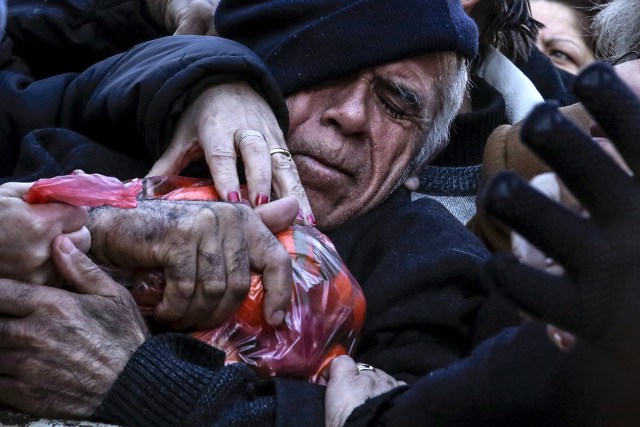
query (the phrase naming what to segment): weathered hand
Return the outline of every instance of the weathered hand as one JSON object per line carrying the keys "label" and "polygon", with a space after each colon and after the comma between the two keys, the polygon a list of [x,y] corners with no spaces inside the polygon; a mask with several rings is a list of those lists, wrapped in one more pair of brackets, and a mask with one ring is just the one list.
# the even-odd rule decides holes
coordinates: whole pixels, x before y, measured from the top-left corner
{"label": "weathered hand", "polygon": [[91,415],[100,403],[130,357],[147,336],[146,326],[133,299],[126,289],[114,282],[73,245],[67,237],[60,236],[52,243],[52,256],[59,273],[79,293],[5,279],[0,280],[0,391],[0,401],[28,413],[44,416],[67,417],[86,417]]}
{"label": "weathered hand", "polygon": [[[250,285],[250,270],[262,273],[265,291],[264,314],[268,323],[275,326],[282,322],[290,301],[293,283],[290,257],[284,248],[265,226],[259,216],[247,206],[237,203],[152,200],[140,202],[137,208],[132,210],[101,208],[91,211],[89,225],[93,240],[92,253],[99,262],[123,268],[140,267],[164,267],[166,286],[162,302],[157,305],[154,314],[156,320],[169,323],[178,330],[192,325],[201,328],[216,326],[236,311],[248,292]],[[280,221],[292,221],[298,206],[291,197],[279,202],[280,210]]]}
{"label": "weathered hand", "polygon": [[380,369],[359,371],[354,360],[347,356],[339,356],[332,361],[329,370],[329,377],[325,397],[325,427],[342,427],[353,410],[368,399],[384,393],[406,383],[396,380]]}
{"label": "weathered hand", "polygon": [[[240,191],[237,161],[239,156],[244,164],[250,203],[253,207],[268,202],[272,191],[279,198],[291,195],[297,197],[300,207],[299,222],[314,225],[309,217],[312,213],[306,194],[301,184],[295,164],[282,154],[270,155],[269,150],[275,148],[286,148],[283,134],[269,105],[246,82],[221,84],[208,88],[185,110],[177,124],[170,145],[160,159],[156,162],[147,176],[179,174],[189,163],[204,157],[209,167],[217,192],[224,201],[239,201]],[[238,141],[241,134],[248,130],[257,130],[265,136],[266,141],[256,136],[248,136]]]}
{"label": "weathered hand", "polygon": [[219,0],[147,0],[147,2],[151,15],[158,24],[174,35],[208,35],[213,36],[217,35],[214,24],[214,16]]}
{"label": "weathered hand", "polygon": [[53,266],[51,258],[51,244],[57,235],[66,234],[78,248],[84,252],[88,251],[90,246],[90,234],[84,226],[87,220],[86,209],[59,203],[32,205],[23,201],[22,197],[31,185],[26,183],[8,183],[0,186],[0,215],[2,219],[0,230],[0,277],[36,284],[50,284],[59,283],[59,277]]}

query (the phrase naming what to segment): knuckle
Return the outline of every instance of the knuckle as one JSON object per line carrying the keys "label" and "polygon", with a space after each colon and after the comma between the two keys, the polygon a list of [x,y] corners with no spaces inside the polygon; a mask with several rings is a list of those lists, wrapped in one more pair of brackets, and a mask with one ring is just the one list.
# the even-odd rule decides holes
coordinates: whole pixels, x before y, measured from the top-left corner
{"label": "knuckle", "polygon": [[73,209],[73,214],[76,219],[85,223],[88,221],[88,210],[83,207],[75,206],[71,206],[69,207]]}
{"label": "knuckle", "polygon": [[108,275],[96,264],[88,259],[85,259],[84,262],[75,263],[78,269],[81,278],[86,281],[92,282],[103,283],[109,279]]}
{"label": "knuckle", "polygon": [[232,146],[217,146],[216,147],[212,147],[208,155],[208,156],[212,163],[215,163],[221,161],[228,161],[230,160],[235,161],[236,157],[236,153]]}
{"label": "knuckle", "polygon": [[182,300],[190,299],[194,292],[194,283],[188,280],[181,280],[174,285],[174,289],[176,297]]}
{"label": "knuckle", "polygon": [[273,155],[272,158],[272,167],[274,170],[285,171],[292,171],[293,169],[292,161],[287,158],[286,156],[282,155]]}
{"label": "knuckle", "polygon": [[199,254],[200,258],[198,268],[198,275],[202,277],[209,277],[214,276],[222,272],[222,268],[224,261],[222,254],[202,250]]}
{"label": "knuckle", "polygon": [[226,287],[225,283],[221,281],[215,280],[210,280],[203,283],[203,293],[206,299],[210,301],[216,301],[223,297],[225,293]]}
{"label": "knuckle", "polygon": [[240,223],[245,222],[249,220],[253,217],[258,217],[257,216],[251,207],[240,203],[235,204],[227,205],[232,211],[230,213],[236,221]]}
{"label": "knuckle", "polygon": [[291,261],[291,257],[287,251],[277,239],[273,238],[274,239],[268,239],[267,245],[267,249],[269,252],[269,259],[273,261],[278,264],[289,265]]}
{"label": "knuckle", "polygon": [[290,193],[296,196],[300,199],[302,198],[306,198],[306,193],[301,183],[297,182],[290,188]]}
{"label": "knuckle", "polygon": [[29,229],[31,234],[38,236],[44,236],[48,235],[51,229],[51,224],[39,217],[35,216],[29,225]]}
{"label": "knuckle", "polygon": [[272,177],[271,174],[271,170],[267,169],[259,169],[254,175],[254,176],[258,183],[267,185],[268,186],[270,182]]}
{"label": "knuckle", "polygon": [[250,281],[248,277],[240,277],[234,280],[229,280],[228,287],[229,291],[234,299],[239,300],[244,299],[250,289]]}
{"label": "knuckle", "polygon": [[[203,225],[207,228],[213,226],[218,227],[218,213],[222,213],[225,209],[224,204],[216,203],[218,204],[212,204],[211,208],[202,206],[198,208],[194,214],[194,219],[192,222],[195,224]],[[194,224],[183,224],[190,229]]]}
{"label": "knuckle", "polygon": [[255,136],[247,136],[242,139],[241,143],[237,145],[243,150],[256,153],[256,152],[265,151],[267,147],[263,139]]}
{"label": "knuckle", "polygon": [[2,321],[0,324],[0,345],[3,347],[30,347],[32,343],[33,338],[28,332],[27,328],[18,323],[14,323],[7,321]]}

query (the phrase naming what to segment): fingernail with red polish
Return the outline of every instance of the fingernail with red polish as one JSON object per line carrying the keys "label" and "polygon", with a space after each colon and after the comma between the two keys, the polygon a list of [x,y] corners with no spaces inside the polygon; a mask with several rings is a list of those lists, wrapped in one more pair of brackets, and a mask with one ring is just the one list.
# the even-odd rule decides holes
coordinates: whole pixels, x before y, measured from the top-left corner
{"label": "fingernail with red polish", "polygon": [[304,222],[303,211],[300,209],[299,209],[297,214],[296,221],[303,222]]}
{"label": "fingernail with red polish", "polygon": [[265,204],[269,202],[268,196],[265,195],[260,193],[260,194],[257,195],[255,199],[255,205],[257,206]]}
{"label": "fingernail with red polish", "polygon": [[315,226],[316,225],[316,221],[314,216],[313,214],[309,214],[307,217],[307,220],[311,225]]}
{"label": "fingernail with red polish", "polygon": [[238,192],[234,191],[230,191],[227,195],[227,200],[232,203],[238,203],[240,200]]}

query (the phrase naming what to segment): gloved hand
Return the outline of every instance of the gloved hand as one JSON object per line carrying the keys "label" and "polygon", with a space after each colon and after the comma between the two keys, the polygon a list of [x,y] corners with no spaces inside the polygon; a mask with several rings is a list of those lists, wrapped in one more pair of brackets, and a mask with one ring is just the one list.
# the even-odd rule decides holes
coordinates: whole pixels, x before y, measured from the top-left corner
{"label": "gloved hand", "polygon": [[[640,368],[640,181],[626,172],[586,135],[560,114],[554,106],[542,104],[531,113],[522,129],[522,141],[554,169],[569,189],[589,212],[590,216],[586,218],[548,199],[530,187],[513,173],[505,172],[497,175],[480,198],[481,207],[511,227],[565,268],[563,276],[554,276],[519,263],[512,255],[502,254],[494,256],[486,266],[486,277],[504,294],[523,309],[536,316],[591,342],[611,354],[638,375]],[[575,92],[612,141],[635,175],[640,169],[640,101],[615,74],[611,67],[603,63],[596,63],[583,71],[576,80]]]}

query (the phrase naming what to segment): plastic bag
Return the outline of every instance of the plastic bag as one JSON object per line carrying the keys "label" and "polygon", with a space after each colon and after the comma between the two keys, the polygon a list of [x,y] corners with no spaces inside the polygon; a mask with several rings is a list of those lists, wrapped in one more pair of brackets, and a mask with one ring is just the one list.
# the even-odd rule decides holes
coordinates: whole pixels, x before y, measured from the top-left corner
{"label": "plastic bag", "polygon": [[[364,321],[366,305],[363,292],[340,258],[329,239],[313,227],[295,226],[275,235],[291,255],[294,280],[291,307],[281,327],[273,328],[264,321],[262,305],[264,293],[260,274],[252,273],[250,291],[237,313],[217,328],[194,332],[190,335],[225,351],[227,363],[242,362],[252,365],[261,376],[266,377],[277,375],[317,381],[321,372],[334,357],[344,354],[352,354]],[[153,177],[145,180],[142,198],[156,198],[178,200],[218,200],[212,181],[180,177]],[[127,278],[132,293],[144,314],[151,315],[156,304],[161,300],[164,287],[164,276],[160,270],[137,270]]]}
{"label": "plastic bag", "polygon": [[95,174],[72,174],[37,180],[22,197],[25,201],[32,204],[40,203],[61,202],[77,206],[97,207],[102,206],[111,206],[121,208],[133,208],[137,206],[137,196],[142,188],[141,180],[129,181],[126,185],[116,178]]}

